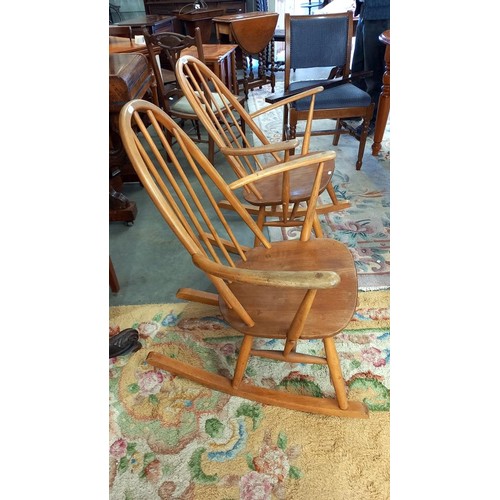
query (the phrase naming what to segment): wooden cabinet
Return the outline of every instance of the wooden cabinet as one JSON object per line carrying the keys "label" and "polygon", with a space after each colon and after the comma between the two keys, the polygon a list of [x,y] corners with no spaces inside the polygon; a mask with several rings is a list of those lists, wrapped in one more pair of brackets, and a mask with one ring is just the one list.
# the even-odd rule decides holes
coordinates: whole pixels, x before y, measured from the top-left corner
{"label": "wooden cabinet", "polygon": [[[188,14],[194,10],[194,0],[190,1],[184,0],[143,0],[145,9],[146,15],[168,15],[177,16],[174,22],[174,27],[173,31],[180,33],[193,35],[194,25],[188,21],[180,19],[178,15]],[[206,5],[206,9],[208,16],[204,22],[206,26],[200,26],[204,43],[217,43],[214,29],[211,22],[210,12],[216,12],[212,15],[221,15],[243,13],[246,11],[246,4],[245,0],[203,0]],[[194,11],[197,13],[203,14],[203,9]],[[220,10],[223,9],[222,14]]]}
{"label": "wooden cabinet", "polygon": [[[147,14],[116,23],[119,26],[131,26],[133,35],[143,35],[143,27],[146,27],[150,34],[156,34],[168,32],[179,32],[178,21],[176,17],[172,15],[161,15]],[[166,56],[163,53],[159,55],[161,67],[170,68],[170,65]]]}
{"label": "wooden cabinet", "polygon": [[109,221],[121,221],[132,224],[137,214],[137,207],[134,201],[129,200],[121,191],[123,183],[129,181],[135,182],[139,180],[129,160],[122,144],[119,131],[118,120],[119,113],[124,104],[130,100],[143,98],[146,93],[155,82],[146,56],[138,53],[115,53],[109,55]]}
{"label": "wooden cabinet", "polygon": [[[179,10],[194,3],[194,1],[170,0],[144,0],[144,5],[146,14],[150,14],[171,15],[172,11]],[[229,14],[242,13],[246,11],[246,4],[245,0],[204,0],[209,9],[223,8],[225,14]]]}
{"label": "wooden cabinet", "polygon": [[153,15],[145,15],[115,23],[119,26],[132,26],[132,35],[142,35],[142,27],[146,26],[150,34],[169,32],[174,32],[174,26],[175,16]]}

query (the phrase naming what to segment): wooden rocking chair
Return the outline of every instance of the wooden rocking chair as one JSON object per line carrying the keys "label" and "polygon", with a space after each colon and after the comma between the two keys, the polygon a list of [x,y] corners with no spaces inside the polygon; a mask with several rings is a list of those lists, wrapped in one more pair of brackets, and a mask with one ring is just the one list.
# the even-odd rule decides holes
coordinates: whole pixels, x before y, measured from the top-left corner
{"label": "wooden rocking chair", "polygon": [[[357,277],[352,255],[346,246],[332,239],[310,238],[318,190],[326,163],[333,160],[334,152],[322,152],[298,158],[241,178],[228,185],[188,135],[161,109],[148,101],[134,100],[123,106],[119,120],[121,137],[128,156],[149,196],[173,232],[191,256],[193,264],[204,272],[219,294],[182,287],[177,294],[178,298],[218,306],[225,322],[244,335],[232,379],[153,351],[148,354],[147,361],[153,366],[186,378],[215,390],[266,404],[327,415],[366,418],[369,412],[362,403],[348,400],[333,337],[347,325],[353,315],[357,301]],[[300,239],[270,243],[241,203],[235,191],[256,181],[262,177],[278,176],[306,169],[313,175],[312,192]],[[291,363],[312,363],[326,365],[337,397],[321,398],[295,394],[253,385],[243,380],[248,360],[250,355]],[[316,356],[300,353],[297,348],[300,340],[323,339],[325,356]],[[245,247],[238,241],[232,228],[236,222],[236,213],[248,236],[255,235],[261,244],[256,247]],[[252,348],[253,340],[258,337],[284,340],[283,350],[260,350]],[[216,201],[220,195],[232,204],[231,226]],[[167,132],[176,139],[176,147],[172,147],[166,137]],[[231,252],[237,252],[238,257],[231,256]]]}
{"label": "wooden rocking chair", "polygon": [[[309,153],[310,135],[316,94],[321,91],[323,87],[317,87],[285,99],[256,111],[250,114],[218,77],[202,62],[191,56],[181,56],[175,65],[178,83],[207,131],[221,151],[237,176],[242,178],[248,174],[265,171],[268,167],[285,162],[292,158],[306,157]],[[245,187],[244,197],[249,213],[257,217],[258,226],[294,227],[301,225],[307,209],[302,206],[309,203],[316,165],[312,165],[307,169],[303,169],[278,176],[268,177]],[[299,144],[298,139],[274,143],[270,142],[254,119],[269,111],[286,105],[304,97],[310,97],[310,118],[307,124],[300,154],[295,156],[291,154]],[[321,214],[344,209],[350,206],[350,202],[338,202],[331,180],[335,166],[334,157],[328,162],[322,177],[319,190],[320,195],[326,188],[332,202],[315,207],[317,214]],[[321,227],[316,215],[313,224],[314,231],[317,237],[322,237]],[[220,95],[216,103],[210,102],[213,95]],[[220,207],[231,208],[229,203],[222,201]],[[254,146],[254,136],[260,144]]]}

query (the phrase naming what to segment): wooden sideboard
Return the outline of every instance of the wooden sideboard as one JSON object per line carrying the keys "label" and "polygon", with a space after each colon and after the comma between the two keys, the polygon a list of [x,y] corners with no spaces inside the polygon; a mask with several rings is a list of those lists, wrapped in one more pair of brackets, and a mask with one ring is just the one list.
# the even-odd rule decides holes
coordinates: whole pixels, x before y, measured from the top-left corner
{"label": "wooden sideboard", "polygon": [[[199,26],[202,32],[203,43],[216,43],[215,31],[212,27],[211,17],[227,14],[234,14],[246,12],[246,4],[245,0],[203,0],[206,5],[206,9],[194,10],[194,0],[190,1],[182,0],[143,0],[146,15],[169,15],[176,16],[173,31],[180,33],[193,35],[195,25]],[[207,12],[206,20],[201,20],[189,19],[189,13],[196,17],[201,16]],[[205,26],[200,25],[205,22]]]}
{"label": "wooden sideboard", "polygon": [[169,32],[175,31],[174,26],[175,16],[171,15],[167,16],[161,15],[145,15],[115,23],[119,26],[132,26],[132,35],[142,35],[142,27],[145,26],[150,34]]}
{"label": "wooden sideboard", "polygon": [[[172,15],[164,16],[166,15],[157,15],[152,14],[140,16],[117,23],[115,24],[119,26],[131,26],[133,35],[143,35],[143,27],[146,27],[150,34],[159,34],[169,32],[180,32],[176,16]],[[159,56],[161,62],[161,66],[169,69],[170,65],[166,56],[161,52]]]}
{"label": "wooden sideboard", "polygon": [[[146,14],[152,14],[171,15],[172,12],[183,8],[194,3],[194,1],[170,0],[143,0]],[[204,0],[204,1],[209,9],[222,8],[225,14],[229,14],[242,13],[246,11],[246,4],[245,0]]]}
{"label": "wooden sideboard", "polygon": [[192,10],[188,8],[185,13],[183,10],[173,11],[178,20],[183,23],[183,27],[182,32],[191,36],[194,37],[196,27],[199,27],[201,32],[202,42],[206,44],[210,43],[215,37],[215,29],[212,20],[214,17],[222,15],[224,13],[224,9],[218,8],[196,9]]}
{"label": "wooden sideboard", "polygon": [[143,98],[156,82],[147,58],[144,54],[136,53],[110,53],[109,58],[109,189],[110,195],[109,221],[121,221],[132,224],[137,214],[136,203],[130,200],[121,192],[123,182],[139,180],[130,162],[124,149],[120,138],[118,120],[120,110],[130,99]]}

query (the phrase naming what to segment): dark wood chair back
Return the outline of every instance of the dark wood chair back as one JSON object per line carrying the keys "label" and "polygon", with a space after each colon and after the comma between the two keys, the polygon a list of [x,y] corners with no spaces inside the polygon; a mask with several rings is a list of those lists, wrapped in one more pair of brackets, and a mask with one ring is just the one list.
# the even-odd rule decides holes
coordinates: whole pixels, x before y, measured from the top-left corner
{"label": "dark wood chair back", "polygon": [[[206,140],[202,138],[200,129],[198,116],[193,111],[189,104],[182,101],[183,93],[178,84],[174,69],[177,61],[180,57],[183,50],[194,46],[197,50],[197,59],[204,61],[202,37],[200,27],[195,27],[195,37],[172,32],[151,34],[146,27],[143,27],[143,33],[150,59],[154,61],[153,69],[157,85],[159,106],[171,115],[183,121],[191,121],[194,125],[197,142],[208,142],[209,148],[208,155],[212,162],[215,154],[214,142],[210,137]],[[165,61],[167,68],[163,68],[158,65],[155,51],[159,48],[161,50],[160,61]]]}

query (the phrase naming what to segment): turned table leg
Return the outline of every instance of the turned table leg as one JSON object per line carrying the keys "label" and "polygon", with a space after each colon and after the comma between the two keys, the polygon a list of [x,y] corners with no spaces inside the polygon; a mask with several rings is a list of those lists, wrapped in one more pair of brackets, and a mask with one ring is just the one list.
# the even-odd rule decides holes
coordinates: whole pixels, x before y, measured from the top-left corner
{"label": "turned table leg", "polygon": [[385,55],[385,64],[386,68],[383,77],[383,81],[382,90],[379,99],[376,123],[374,133],[374,140],[372,146],[372,155],[377,156],[381,148],[381,143],[386,126],[390,108],[390,30],[386,30],[378,37],[382,43],[386,44]]}

